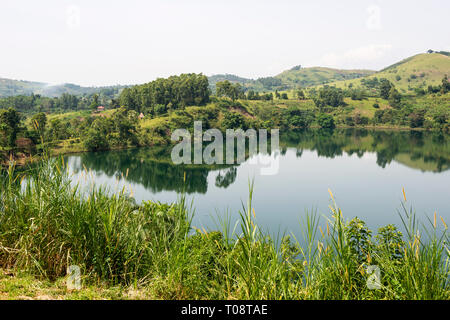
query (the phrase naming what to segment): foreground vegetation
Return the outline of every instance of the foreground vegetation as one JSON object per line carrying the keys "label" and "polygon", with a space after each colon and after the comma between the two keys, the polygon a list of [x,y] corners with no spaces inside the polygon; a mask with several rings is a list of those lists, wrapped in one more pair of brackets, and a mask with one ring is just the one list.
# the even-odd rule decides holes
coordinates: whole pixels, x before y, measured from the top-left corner
{"label": "foreground vegetation", "polygon": [[[449,299],[449,258],[447,226],[436,214],[429,222],[428,228],[419,224],[413,212],[407,208],[406,195],[400,216],[405,232],[404,236],[395,226],[389,225],[379,229],[376,236],[357,218],[347,222],[335,203],[329,218],[322,222],[317,214],[310,213],[305,216],[302,226],[303,240],[287,236],[278,241],[260,230],[255,222],[256,214],[252,207],[253,185],[249,186],[250,192],[247,204],[240,211],[240,220],[234,229],[230,220],[219,217],[219,231],[198,230],[191,224],[192,212],[182,196],[176,204],[148,202],[137,205],[125,190],[115,195],[102,188],[81,189],[72,183],[61,160],[42,161],[32,169],[18,172],[12,166],[2,176],[0,196],[0,267],[3,271],[0,277],[0,298],[40,297],[73,298],[225,299]],[[69,292],[61,287],[69,265],[79,265],[82,271],[83,291]],[[381,289],[371,290],[365,285],[370,274],[366,270],[367,265],[377,265],[381,272]]]}

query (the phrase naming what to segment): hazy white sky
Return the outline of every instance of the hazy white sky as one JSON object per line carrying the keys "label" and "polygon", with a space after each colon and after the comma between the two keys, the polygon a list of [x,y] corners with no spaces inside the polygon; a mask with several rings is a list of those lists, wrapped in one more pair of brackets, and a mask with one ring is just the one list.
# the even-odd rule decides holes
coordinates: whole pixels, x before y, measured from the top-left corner
{"label": "hazy white sky", "polygon": [[188,72],[202,72],[207,75],[229,73],[252,78],[275,75],[295,65],[380,69],[403,58],[429,49],[450,51],[450,1],[446,0],[310,0],[146,0],[0,0],[0,77],[56,83],[68,82],[83,85],[104,85],[144,83],[159,77]]}

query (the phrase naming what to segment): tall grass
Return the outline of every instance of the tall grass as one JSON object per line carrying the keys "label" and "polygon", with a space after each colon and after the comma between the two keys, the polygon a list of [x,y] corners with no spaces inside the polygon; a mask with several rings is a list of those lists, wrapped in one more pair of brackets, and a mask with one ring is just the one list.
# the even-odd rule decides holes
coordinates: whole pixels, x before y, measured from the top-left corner
{"label": "tall grass", "polygon": [[[447,225],[436,214],[426,226],[419,223],[413,211],[407,208],[406,196],[399,215],[405,236],[393,224],[379,229],[376,235],[359,219],[345,220],[341,211],[333,201],[330,218],[322,222],[316,213],[306,213],[302,226],[303,239],[299,241],[292,236],[285,236],[279,243],[256,225],[256,214],[252,205],[253,183],[249,184],[249,198],[239,213],[240,219],[232,230],[230,220],[220,219],[220,231],[198,230],[192,234],[191,215],[183,195],[174,205],[148,201],[137,206],[125,189],[115,193],[103,188],[92,188],[85,192],[72,183],[62,160],[47,160],[26,171],[18,171],[12,166],[1,175],[0,206],[0,268],[22,270],[50,279],[65,277],[67,266],[78,265],[82,269],[83,281],[94,283],[100,281],[123,286],[133,286],[148,291],[151,298],[174,299],[449,299],[449,255]],[[381,273],[380,289],[372,290],[367,286],[369,265],[377,265]]]}

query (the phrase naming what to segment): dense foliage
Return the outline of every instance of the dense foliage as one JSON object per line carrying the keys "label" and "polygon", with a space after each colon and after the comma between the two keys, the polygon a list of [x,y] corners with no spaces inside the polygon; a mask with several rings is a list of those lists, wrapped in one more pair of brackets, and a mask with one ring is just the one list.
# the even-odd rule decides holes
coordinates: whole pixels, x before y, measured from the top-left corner
{"label": "dense foliage", "polygon": [[122,92],[119,99],[121,106],[125,106],[127,109],[147,113],[152,115],[165,113],[168,110],[173,110],[195,105],[198,106],[204,105],[209,102],[210,92],[207,77],[201,74],[183,74],[179,76],[172,76],[166,79],[161,78],[146,84],[136,86],[129,88],[125,88]]}
{"label": "dense foliage", "polygon": [[64,93],[58,97],[46,97],[36,94],[37,95],[32,94],[28,96],[24,95],[12,96],[0,98],[0,109],[14,108],[18,111],[29,114],[39,112],[64,112],[90,109],[95,108],[101,105],[112,108],[117,107],[118,103],[115,97],[118,95],[118,91],[113,89],[105,90],[99,93],[95,93],[88,95],[78,96],[66,93]]}

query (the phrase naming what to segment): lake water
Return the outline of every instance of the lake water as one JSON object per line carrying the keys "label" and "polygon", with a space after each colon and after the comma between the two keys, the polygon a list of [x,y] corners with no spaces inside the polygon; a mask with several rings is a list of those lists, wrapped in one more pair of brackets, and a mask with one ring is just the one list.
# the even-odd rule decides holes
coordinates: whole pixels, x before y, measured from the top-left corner
{"label": "lake water", "polygon": [[[378,131],[347,129],[337,129],[333,131],[313,130],[284,132],[280,138],[279,171],[277,175],[260,175],[261,165],[250,164],[249,160],[238,166],[193,166],[172,165],[170,158],[170,149],[158,147],[116,151],[89,153],[67,156],[66,160],[76,180],[87,185],[84,167],[89,170],[91,179],[114,190],[126,186],[130,188],[136,201],[153,200],[173,203],[184,188],[195,209],[194,226],[216,229],[216,217],[228,215],[233,223],[239,218],[238,211],[247,200],[249,179],[254,179],[254,191],[253,204],[259,226],[273,233],[289,232],[299,235],[300,218],[305,216],[305,212],[314,210],[321,215],[330,217],[329,205],[331,201],[328,189],[332,191],[338,204],[346,218],[360,217],[373,229],[392,223],[400,226],[401,222],[397,213],[403,198],[402,188],[406,189],[407,205],[413,207],[422,221],[426,222],[425,215],[432,216],[435,211],[449,223],[450,219],[450,136],[438,133],[410,131]],[[186,173],[186,183],[182,182]]]}

